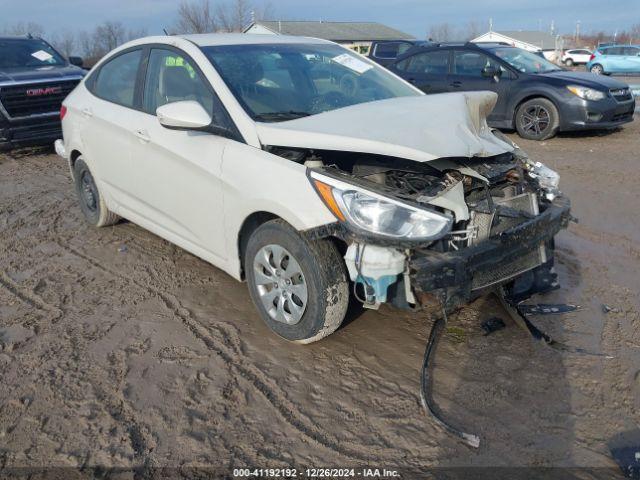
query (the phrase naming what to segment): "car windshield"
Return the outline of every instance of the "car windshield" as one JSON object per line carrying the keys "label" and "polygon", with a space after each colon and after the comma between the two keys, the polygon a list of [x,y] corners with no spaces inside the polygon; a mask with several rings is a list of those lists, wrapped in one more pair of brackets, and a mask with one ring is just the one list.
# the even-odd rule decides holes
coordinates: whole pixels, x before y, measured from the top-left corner
{"label": "car windshield", "polygon": [[52,47],[42,40],[38,39],[23,39],[0,39],[0,68],[39,67],[58,65],[65,65],[66,63],[62,56],[55,51]]}
{"label": "car windshield", "polygon": [[547,60],[541,55],[537,55],[531,52],[517,48],[499,48],[494,50],[494,54],[522,73],[531,73],[529,74],[545,73],[555,71],[560,71],[563,70],[553,63]]}
{"label": "car windshield", "polygon": [[408,96],[418,96],[422,94],[377,65],[352,52],[334,44],[261,44],[257,45],[236,45],[203,47],[202,49],[235,96],[252,118],[262,122],[278,122],[312,115],[356,104],[385,99]]}

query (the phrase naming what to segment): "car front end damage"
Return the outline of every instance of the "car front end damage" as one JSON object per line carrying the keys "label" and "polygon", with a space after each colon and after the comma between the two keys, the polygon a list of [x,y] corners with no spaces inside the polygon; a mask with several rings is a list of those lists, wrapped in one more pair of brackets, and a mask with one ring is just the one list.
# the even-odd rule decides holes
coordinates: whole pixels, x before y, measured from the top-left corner
{"label": "car front end damage", "polygon": [[[510,298],[521,300],[535,293],[547,291],[557,286],[553,265],[554,237],[571,219],[569,200],[558,191],[558,175],[540,163],[533,162],[516,146],[513,151],[490,157],[448,158],[426,163],[409,162],[383,156],[332,152],[315,152],[307,162],[309,179],[339,221],[332,229],[323,229],[325,235],[339,236],[347,245],[345,259],[354,287],[354,293],[366,307],[375,308],[386,302],[405,308],[432,307],[449,311],[501,286]],[[350,212],[343,198],[351,198],[359,188],[371,195],[362,212]],[[396,201],[409,209],[405,212],[391,213],[385,202]],[[412,237],[406,224],[421,222],[426,225]],[[412,209],[433,213],[436,219],[416,217]],[[371,217],[369,228],[354,222],[354,217]],[[388,220],[394,214],[400,219]]]}
{"label": "car front end damage", "polygon": [[554,237],[571,219],[569,201],[560,194],[558,173],[531,159],[502,133],[487,126],[486,119],[498,98],[493,92],[466,92],[458,94],[446,94],[399,98],[361,104],[277,124],[259,124],[258,133],[267,152],[305,166],[310,183],[337,221],[332,224],[309,230],[306,235],[339,237],[345,244],[344,260],[354,287],[354,294],[367,308],[378,308],[382,302],[406,308],[436,306],[451,311],[488,291],[500,289],[512,299],[522,299],[557,286],[553,266]]}

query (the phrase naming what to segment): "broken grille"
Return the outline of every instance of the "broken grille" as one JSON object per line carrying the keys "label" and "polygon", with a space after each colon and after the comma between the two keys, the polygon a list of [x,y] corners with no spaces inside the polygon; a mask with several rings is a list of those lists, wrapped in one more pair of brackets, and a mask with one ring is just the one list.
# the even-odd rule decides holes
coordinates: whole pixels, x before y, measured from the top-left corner
{"label": "broken grille", "polygon": [[[540,247],[507,264],[493,266],[491,270],[477,272],[472,282],[472,290],[483,288],[509,279],[536,267],[544,263],[545,250],[543,244]],[[471,217],[471,224],[477,228],[477,235],[469,244],[476,244],[489,237],[497,236],[523,222],[526,218],[499,217],[497,222],[495,212],[488,214],[473,211]],[[538,207],[537,196],[531,192],[495,201],[496,206],[504,206],[516,210],[522,211],[532,215],[538,215],[539,211]]]}

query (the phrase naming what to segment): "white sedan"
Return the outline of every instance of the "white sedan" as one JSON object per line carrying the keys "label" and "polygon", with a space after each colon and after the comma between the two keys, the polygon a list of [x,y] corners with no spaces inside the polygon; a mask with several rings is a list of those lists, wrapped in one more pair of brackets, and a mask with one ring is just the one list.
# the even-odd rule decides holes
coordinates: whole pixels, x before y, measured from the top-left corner
{"label": "white sedan", "polygon": [[297,37],[231,34],[151,37],[127,43],[102,59],[64,102],[61,113],[64,139],[56,142],[57,152],[68,160],[81,209],[88,222],[99,227],[128,219],[248,283],[250,295],[265,323],[282,338],[307,344],[334,332],[343,321],[351,294],[371,309],[387,301],[405,309],[431,305],[448,311],[498,285],[519,298],[543,290],[553,276],[553,236],[567,223],[570,208],[557,189],[558,175],[531,159],[504,137],[488,128],[485,120],[497,98],[491,92],[467,92],[428,96],[373,62],[329,41]]}

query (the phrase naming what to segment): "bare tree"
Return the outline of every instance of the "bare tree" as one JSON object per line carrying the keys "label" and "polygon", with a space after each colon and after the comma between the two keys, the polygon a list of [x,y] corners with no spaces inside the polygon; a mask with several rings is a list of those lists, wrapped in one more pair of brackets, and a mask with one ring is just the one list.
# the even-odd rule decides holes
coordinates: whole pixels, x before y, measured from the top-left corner
{"label": "bare tree", "polygon": [[83,57],[85,66],[91,66],[94,64],[107,53],[128,41],[148,35],[146,29],[125,29],[120,22],[107,21],[99,25],[92,31],[85,31],[79,32],[76,36],[76,47],[75,51],[81,52]]}
{"label": "bare tree", "polygon": [[467,23],[466,27],[462,30],[461,40],[472,40],[478,36],[483,33],[482,28],[479,22],[472,20]]}
{"label": "bare tree", "polygon": [[18,36],[30,34],[34,36],[43,36],[45,31],[43,26],[37,23],[33,22],[17,22],[4,28],[4,33],[8,35],[12,35]]}
{"label": "bare tree", "polygon": [[454,28],[450,24],[445,22],[445,23],[438,24],[431,27],[429,31],[429,38],[433,39],[434,41],[441,42],[451,41],[454,36]]}
{"label": "bare tree", "polygon": [[210,33],[218,30],[218,24],[215,16],[211,9],[210,0],[203,0],[190,2],[185,0],[178,6],[178,17],[175,28],[179,33]]}
{"label": "bare tree", "polygon": [[78,51],[78,40],[76,35],[73,31],[67,30],[59,31],[52,35],[49,40],[54,47],[67,58],[72,55]]}
{"label": "bare tree", "polygon": [[631,41],[631,43],[640,43],[640,23],[636,23],[630,27],[629,34]]}
{"label": "bare tree", "polygon": [[248,0],[221,0],[213,4],[211,0],[183,0],[178,9],[178,17],[173,30],[182,33],[208,33],[221,31],[226,32],[240,32],[254,19],[263,19],[273,14],[273,9],[270,3],[255,4]]}

